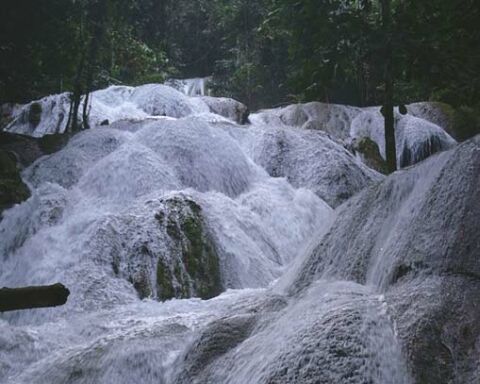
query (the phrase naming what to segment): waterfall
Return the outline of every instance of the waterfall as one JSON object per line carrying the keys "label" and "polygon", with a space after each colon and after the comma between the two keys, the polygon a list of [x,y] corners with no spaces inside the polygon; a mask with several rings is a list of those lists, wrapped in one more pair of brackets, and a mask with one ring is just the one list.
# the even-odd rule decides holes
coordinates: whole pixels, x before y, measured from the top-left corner
{"label": "waterfall", "polygon": [[211,77],[203,77],[201,78],[177,79],[171,79],[166,82],[166,84],[178,90],[184,94],[188,96],[211,96],[211,92],[208,85],[211,81]]}
{"label": "waterfall", "polygon": [[[422,205],[453,151],[432,159],[435,171],[422,184],[415,183],[428,172],[425,166],[386,179],[365,165],[331,135],[321,130],[304,130],[258,117],[245,127],[225,117],[213,115],[205,105],[166,86],[150,85],[136,88],[114,86],[93,95],[92,110],[99,120],[108,115],[110,124],[76,134],[61,151],[40,158],[21,173],[33,194],[28,200],[4,212],[0,224],[0,285],[11,287],[62,282],[72,291],[67,304],[59,308],[18,311],[0,315],[0,383],[270,383],[384,383],[407,384],[413,381],[386,290],[399,254],[386,257],[382,248],[391,249],[397,238],[387,228],[405,228],[411,215],[424,209]],[[56,110],[51,107],[41,120],[60,121]],[[386,232],[368,246],[368,237],[381,230]],[[31,129],[17,120],[17,130]],[[365,220],[365,230],[352,224]],[[368,219],[367,206],[377,215]]]}

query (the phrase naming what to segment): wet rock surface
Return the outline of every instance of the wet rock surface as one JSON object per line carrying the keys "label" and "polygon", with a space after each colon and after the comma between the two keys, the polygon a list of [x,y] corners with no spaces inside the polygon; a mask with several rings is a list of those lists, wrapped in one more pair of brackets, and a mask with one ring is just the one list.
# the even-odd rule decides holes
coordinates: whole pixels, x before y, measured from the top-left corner
{"label": "wet rock surface", "polygon": [[[356,140],[369,139],[378,145],[381,157],[385,158],[384,141],[384,119],[380,112],[380,107],[369,107],[361,108],[349,106],[313,102],[304,104],[296,104],[281,108],[260,111],[250,116],[250,120],[256,124],[275,125],[286,125],[309,130],[319,130],[324,132],[340,143],[348,147],[352,147],[352,141]],[[451,132],[451,118],[436,103],[418,103],[407,106],[407,115],[402,115],[396,108],[395,119],[395,124],[397,155],[397,162],[399,167],[405,167],[416,163],[437,152],[451,148],[457,142],[446,132]]]}
{"label": "wet rock surface", "polygon": [[453,150],[440,154],[413,168],[394,174],[378,185],[364,191],[338,209],[338,218],[312,254],[302,266],[291,287],[292,292],[300,292],[318,278],[340,278],[374,286],[386,295],[392,315],[407,355],[411,372],[417,383],[447,383],[478,379],[477,360],[471,356],[476,353],[480,339],[480,329],[474,319],[480,318],[480,309],[475,299],[479,292],[479,267],[480,241],[478,234],[480,211],[480,135]]}
{"label": "wet rock surface", "polygon": [[245,124],[248,120],[248,116],[249,112],[247,106],[233,99],[227,98],[223,98],[204,96],[200,99],[205,102],[209,108],[211,112],[227,118],[239,124]]}
{"label": "wet rock surface", "polygon": [[3,211],[4,210],[27,199],[30,195],[29,189],[23,182],[20,176],[20,171],[17,165],[17,161],[14,153],[4,150],[0,150],[0,218]]}

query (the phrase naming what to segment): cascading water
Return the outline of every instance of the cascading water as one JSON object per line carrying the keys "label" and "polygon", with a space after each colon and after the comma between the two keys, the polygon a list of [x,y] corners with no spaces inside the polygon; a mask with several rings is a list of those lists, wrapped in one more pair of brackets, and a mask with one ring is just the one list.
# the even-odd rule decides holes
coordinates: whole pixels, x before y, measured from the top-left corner
{"label": "cascading water", "polygon": [[[121,120],[109,127],[100,127],[76,134],[62,151],[39,159],[22,173],[33,193],[31,199],[4,212],[0,225],[1,251],[0,286],[18,286],[62,282],[72,291],[67,305],[57,308],[14,312],[0,316],[0,383],[279,383],[411,383],[410,374],[377,276],[370,277],[366,286],[346,275],[324,274],[318,280],[304,270],[317,245],[336,217],[329,205],[336,206],[361,189],[383,178],[365,166],[325,133],[259,122],[247,127],[193,109],[190,99],[182,99],[172,90],[153,86],[138,90],[113,88],[97,93],[97,100],[113,105],[117,97],[134,101],[148,117],[136,115],[137,121]],[[382,261],[375,261],[369,271],[384,276]],[[350,258],[338,268],[349,269]],[[157,116],[165,113],[178,119]],[[287,275],[275,282],[288,269]]]}
{"label": "cascading water", "polygon": [[[327,133],[343,144],[350,146],[352,140],[366,138],[372,140],[378,148],[381,156],[385,159],[384,119],[380,112],[380,107],[371,107],[361,108],[349,106],[311,102],[311,103],[291,105],[287,107],[261,111],[251,116],[251,120],[258,123],[295,126],[310,130],[319,130]],[[453,147],[456,142],[446,131],[447,127],[441,127],[435,123],[447,123],[438,113],[438,105],[424,103],[420,112],[418,103],[407,106],[409,113],[405,117],[395,110],[395,127],[398,167],[405,167],[417,163],[433,154]]]}
{"label": "cascading water", "polygon": [[188,96],[210,96],[210,91],[208,88],[208,84],[212,79],[209,77],[200,77],[202,78],[178,79],[172,79],[167,81],[166,84],[173,87]]}

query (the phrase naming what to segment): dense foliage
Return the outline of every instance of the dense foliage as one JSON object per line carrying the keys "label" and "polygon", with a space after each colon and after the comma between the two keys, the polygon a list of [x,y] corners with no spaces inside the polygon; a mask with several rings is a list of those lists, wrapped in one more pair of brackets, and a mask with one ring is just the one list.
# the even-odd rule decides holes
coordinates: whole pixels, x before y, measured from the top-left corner
{"label": "dense foliage", "polygon": [[[383,77],[384,47],[388,38],[393,44],[396,103],[431,99],[445,102],[476,111],[480,97],[479,53],[480,35],[477,25],[480,18],[480,7],[475,0],[432,0],[428,2],[409,0],[392,0],[393,31],[386,37],[382,30],[379,1],[369,0],[57,0],[4,0],[0,17],[0,101],[23,101],[51,93],[73,89],[83,55],[91,69],[91,87],[95,88],[109,84],[133,84],[162,81],[168,77],[213,76],[217,92],[244,100],[252,109],[294,101],[316,100],[364,105],[381,103],[383,95]],[[100,37],[92,38],[94,25],[102,25],[96,31]],[[92,58],[92,40],[98,47]]]}

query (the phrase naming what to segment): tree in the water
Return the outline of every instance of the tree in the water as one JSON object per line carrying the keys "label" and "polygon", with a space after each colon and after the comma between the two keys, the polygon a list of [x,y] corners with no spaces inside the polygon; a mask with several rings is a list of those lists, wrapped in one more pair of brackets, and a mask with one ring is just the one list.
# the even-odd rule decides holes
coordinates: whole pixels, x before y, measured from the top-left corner
{"label": "tree in the water", "polygon": [[[89,128],[88,115],[89,96],[93,86],[93,81],[97,64],[99,51],[106,32],[109,12],[109,0],[88,0],[83,5],[84,9],[81,15],[80,27],[79,31],[80,35],[80,46],[79,59],[73,87],[73,91],[71,95],[71,103],[67,126],[68,131],[73,132],[78,130],[83,127],[84,129]],[[79,110],[83,99],[82,120],[81,125],[78,120]]]}
{"label": "tree in the water", "polygon": [[384,119],[385,150],[387,166],[389,172],[393,172],[397,169],[396,158],[395,127],[394,129],[394,107],[393,103],[394,93],[394,81],[393,58],[393,37],[391,1],[389,0],[381,0],[382,18],[382,25],[384,37],[384,70],[385,96],[384,103],[382,108]]}

